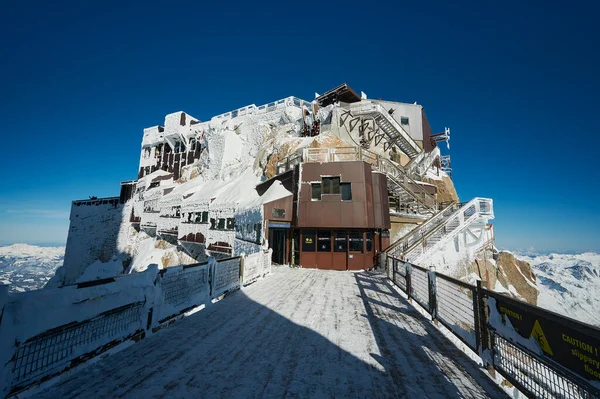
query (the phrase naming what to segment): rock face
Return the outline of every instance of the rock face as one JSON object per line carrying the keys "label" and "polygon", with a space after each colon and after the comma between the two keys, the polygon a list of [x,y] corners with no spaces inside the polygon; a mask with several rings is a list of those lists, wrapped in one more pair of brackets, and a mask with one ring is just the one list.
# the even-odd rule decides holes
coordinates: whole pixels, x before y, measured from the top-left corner
{"label": "rock face", "polygon": [[433,184],[437,187],[437,198],[438,202],[443,203],[451,203],[449,202],[458,203],[459,199],[455,187],[451,178],[447,176],[442,176],[441,180],[428,178],[424,178],[423,180],[428,183]]}
{"label": "rock face", "polygon": [[497,263],[498,271],[498,280],[504,287],[511,285],[515,288],[518,294],[526,300],[529,304],[537,305],[537,301],[539,293],[536,277],[531,268],[530,264],[524,261],[518,260],[511,252],[501,251],[498,255]]}

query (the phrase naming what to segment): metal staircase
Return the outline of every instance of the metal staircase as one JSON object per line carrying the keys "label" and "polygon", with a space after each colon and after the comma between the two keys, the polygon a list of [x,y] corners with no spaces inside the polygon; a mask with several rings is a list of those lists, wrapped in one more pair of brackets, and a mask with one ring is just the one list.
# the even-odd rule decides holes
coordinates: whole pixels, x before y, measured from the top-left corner
{"label": "metal staircase", "polygon": [[390,146],[396,145],[412,160],[418,157],[423,151],[398,122],[386,111],[384,107],[377,103],[368,101],[362,101],[350,104],[348,108],[353,117],[365,117],[372,118],[381,131],[383,132]]}
{"label": "metal staircase", "polygon": [[484,228],[487,220],[494,218],[492,199],[482,198],[475,198],[466,204],[451,204],[422,224],[416,227],[403,237],[392,244],[386,251],[389,254],[413,263],[421,261],[426,255],[434,252],[452,239],[461,232],[474,225],[481,224]]}
{"label": "metal staircase", "polygon": [[415,180],[401,167],[388,159],[381,157],[377,157],[377,163],[376,168],[387,176],[388,180],[388,189],[391,203],[396,205],[400,213],[431,216],[438,212],[438,206],[436,198],[421,187],[422,183]]}

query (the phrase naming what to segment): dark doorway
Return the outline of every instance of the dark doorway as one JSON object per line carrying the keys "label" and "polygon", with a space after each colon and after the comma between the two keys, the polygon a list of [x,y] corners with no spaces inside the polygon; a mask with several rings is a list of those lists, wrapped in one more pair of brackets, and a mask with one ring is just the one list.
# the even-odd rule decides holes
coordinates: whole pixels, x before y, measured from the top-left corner
{"label": "dark doorway", "polygon": [[273,250],[272,255],[272,262],[279,264],[285,264],[286,254],[286,229],[270,228],[269,231],[270,238],[269,240],[270,246]]}

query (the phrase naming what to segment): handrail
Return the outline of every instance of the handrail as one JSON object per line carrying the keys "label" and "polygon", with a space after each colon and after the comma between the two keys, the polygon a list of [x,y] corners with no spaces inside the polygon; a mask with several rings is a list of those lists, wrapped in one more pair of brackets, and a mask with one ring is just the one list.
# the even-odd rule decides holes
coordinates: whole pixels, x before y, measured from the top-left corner
{"label": "handrail", "polygon": [[356,114],[360,115],[365,114],[377,113],[385,119],[389,124],[393,126],[408,144],[410,145],[417,155],[423,151],[416,143],[409,134],[396,120],[392,118],[382,105],[375,102],[365,102],[361,101],[361,102],[350,105],[350,109]]}
{"label": "handrail", "polygon": [[[420,225],[417,226],[402,237],[390,245],[385,251],[389,253],[405,242],[411,246],[416,242],[423,238],[428,237],[430,232],[435,232],[438,226],[443,225],[445,220],[439,220],[444,218],[448,211],[454,212],[455,208],[458,204],[453,203],[448,206],[430,218]],[[409,242],[413,239],[412,243]]]}

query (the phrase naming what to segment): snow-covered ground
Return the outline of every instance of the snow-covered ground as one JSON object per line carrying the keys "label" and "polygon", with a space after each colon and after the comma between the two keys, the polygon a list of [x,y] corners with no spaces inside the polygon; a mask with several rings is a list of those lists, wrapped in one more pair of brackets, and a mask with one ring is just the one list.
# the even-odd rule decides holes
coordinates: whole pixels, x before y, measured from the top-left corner
{"label": "snow-covered ground", "polygon": [[538,306],[593,325],[600,326],[600,254],[588,252],[581,254],[560,254],[538,255],[533,254],[523,255],[516,254],[518,258],[530,263],[536,275],[539,289]]}
{"label": "snow-covered ground", "polygon": [[123,350],[64,378],[43,392],[34,394],[38,398],[107,397],[145,398],[150,397],[366,397],[372,398],[420,397],[439,398],[456,397],[479,398],[489,397],[498,398],[506,397],[503,391],[482,372],[478,365],[448,341],[432,324],[386,283],[383,275],[366,272],[351,273],[278,267],[271,276],[230,295],[216,306],[210,307]]}
{"label": "snow-covered ground", "polygon": [[46,283],[54,274],[55,270],[63,264],[65,247],[42,247],[24,244],[15,244],[8,246],[0,247],[0,284],[10,284],[9,292],[20,292],[33,290],[42,288]]}

